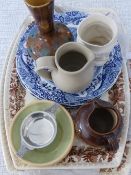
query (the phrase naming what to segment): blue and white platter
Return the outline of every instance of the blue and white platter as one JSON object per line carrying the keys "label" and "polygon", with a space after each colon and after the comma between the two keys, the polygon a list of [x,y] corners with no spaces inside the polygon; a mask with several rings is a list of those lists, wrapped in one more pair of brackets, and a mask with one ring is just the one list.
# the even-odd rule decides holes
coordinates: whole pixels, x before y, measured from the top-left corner
{"label": "blue and white platter", "polygon": [[[31,94],[39,99],[45,99],[52,100],[56,102],[67,106],[72,106],[70,107],[81,105],[88,101],[89,100],[99,97],[113,86],[117,79],[119,74],[120,74],[122,65],[122,58],[121,49],[119,43],[117,43],[111,53],[110,52],[109,61],[102,67],[95,67],[94,73],[94,77],[92,81],[88,87],[83,91],[79,93],[73,93],[75,94],[67,93],[66,93],[57,88],[53,82],[51,81],[46,80],[40,77],[35,71],[35,62],[31,57],[25,44],[27,40],[27,39],[30,35],[34,36],[38,29],[36,25],[33,21],[27,28],[26,30],[21,37],[20,41],[19,42],[17,51],[16,56],[16,64],[17,72],[19,76],[21,82],[26,89],[30,91]],[[74,35],[74,39],[76,40],[77,34],[77,27],[82,20],[90,15],[82,12],[76,11],[69,11],[71,12],[59,13],[55,13],[54,17],[55,21],[57,21],[66,24],[70,29],[73,35]]]}

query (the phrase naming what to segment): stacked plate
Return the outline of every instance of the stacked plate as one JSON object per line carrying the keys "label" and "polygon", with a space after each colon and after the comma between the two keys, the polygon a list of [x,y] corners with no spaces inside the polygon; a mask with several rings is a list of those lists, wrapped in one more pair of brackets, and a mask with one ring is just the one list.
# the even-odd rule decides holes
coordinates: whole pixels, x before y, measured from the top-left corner
{"label": "stacked plate", "polygon": [[[33,36],[37,33],[38,29],[35,23],[34,22],[30,24],[21,38],[19,43],[17,52],[16,56],[16,60],[17,72],[21,81],[21,82],[25,88],[29,90],[31,94],[39,99],[46,99],[51,100],[64,105],[66,106],[70,106],[71,107],[81,105],[88,101],[88,100],[93,99],[97,97],[99,97],[105,92],[111,88],[116,81],[120,72],[121,72],[122,63],[122,59],[121,50],[119,43],[115,46],[111,53],[110,52],[109,60],[104,66],[96,67],[95,67],[93,80],[87,88],[79,93],[66,93],[57,88],[53,82],[42,78],[35,72],[35,62],[31,56],[30,55],[29,51],[26,47],[26,42],[29,36]],[[79,24],[84,18],[89,16],[89,14],[86,14],[82,12],[76,11],[70,11],[72,12],[67,12],[60,14],[55,14],[54,19],[59,22],[66,24],[70,29],[73,35],[75,40],[76,40],[77,34],[77,28]]]}

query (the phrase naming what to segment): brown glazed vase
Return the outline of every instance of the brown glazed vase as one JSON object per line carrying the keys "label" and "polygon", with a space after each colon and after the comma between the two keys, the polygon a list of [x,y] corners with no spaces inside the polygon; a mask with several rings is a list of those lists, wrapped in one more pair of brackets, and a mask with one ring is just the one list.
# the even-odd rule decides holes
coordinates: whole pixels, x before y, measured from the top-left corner
{"label": "brown glazed vase", "polygon": [[[119,147],[119,137],[121,132],[123,121],[122,123],[122,118],[118,110],[113,107],[113,105],[105,101],[99,100],[98,99],[89,102],[81,107],[79,109],[76,115],[75,122],[75,128],[76,132],[81,139],[88,144],[92,145],[93,146],[104,146],[107,150],[111,150],[116,151]],[[100,110],[109,110],[113,112],[111,115],[115,115],[115,124],[110,131],[103,133],[96,131],[90,124],[90,120],[91,114],[98,108],[100,108]],[[96,115],[95,117],[97,117]],[[104,127],[103,125],[102,127]],[[104,113],[103,114],[104,116]]]}
{"label": "brown glazed vase", "polygon": [[55,52],[56,51],[58,47],[67,42],[72,41],[73,41],[73,37],[72,34],[68,28],[63,24],[54,22],[53,20],[54,10],[54,0],[25,0],[25,2],[29,10],[34,18],[39,30],[38,30],[34,36],[30,35],[27,40],[26,45],[30,55],[35,59],[39,58],[37,57],[48,56],[54,56]]}

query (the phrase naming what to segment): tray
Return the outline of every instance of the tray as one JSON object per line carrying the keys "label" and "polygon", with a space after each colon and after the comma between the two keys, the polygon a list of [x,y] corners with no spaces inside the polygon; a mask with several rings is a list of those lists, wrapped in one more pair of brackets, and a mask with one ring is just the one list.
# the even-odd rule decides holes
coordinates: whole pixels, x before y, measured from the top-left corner
{"label": "tray", "polygon": [[[87,147],[81,141],[80,143],[78,139],[75,139],[74,146],[72,150],[66,159],[62,162],[52,167],[48,167],[47,169],[78,169],[101,168],[114,167],[118,166],[121,160],[123,153],[126,140],[128,126],[129,120],[129,92],[127,72],[126,67],[124,62],[123,69],[123,74],[120,75],[118,80],[117,82],[111,90],[106,94],[109,100],[119,109],[121,113],[124,118],[124,125],[121,138],[120,141],[120,147],[117,153],[111,152],[106,152],[105,150],[97,148],[91,147]],[[16,72],[15,63],[15,56],[18,40],[22,33],[25,29],[27,25],[31,22],[29,17],[25,22],[19,34],[19,36],[14,44],[9,60],[6,73],[5,79],[4,102],[4,114],[5,126],[7,134],[7,139],[9,136],[9,129],[12,119],[18,110],[27,103],[35,99],[27,92],[25,90],[21,85],[18,79],[18,76]],[[26,164],[25,164],[21,161],[13,154],[11,150],[10,151],[11,155],[15,168],[20,169],[34,169],[39,167],[31,167],[30,165]],[[11,63],[14,61],[14,64]],[[84,153],[83,155],[83,151],[84,149]]]}

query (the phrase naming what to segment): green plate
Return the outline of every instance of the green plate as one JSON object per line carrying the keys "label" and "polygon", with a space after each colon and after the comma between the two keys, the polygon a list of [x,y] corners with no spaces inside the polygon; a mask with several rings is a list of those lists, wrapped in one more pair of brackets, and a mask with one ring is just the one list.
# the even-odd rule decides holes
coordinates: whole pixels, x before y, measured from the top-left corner
{"label": "green plate", "polygon": [[[28,163],[39,166],[48,166],[58,162],[62,160],[69,152],[72,146],[74,137],[74,129],[73,122],[69,113],[61,106],[57,112],[56,114],[57,130],[57,134],[55,140],[48,146],[44,148],[38,149],[33,150],[26,153],[22,159],[24,161],[27,163]],[[16,115],[13,121],[11,128],[10,142],[11,142],[12,149],[16,155],[16,153],[20,147],[20,129],[22,122],[26,116],[33,112],[38,111],[40,111],[49,107],[53,104],[53,102],[44,100],[46,101],[41,101],[29,104],[29,105],[21,109]]]}

